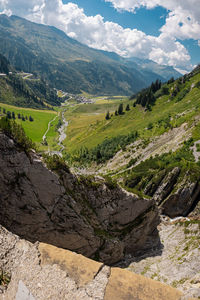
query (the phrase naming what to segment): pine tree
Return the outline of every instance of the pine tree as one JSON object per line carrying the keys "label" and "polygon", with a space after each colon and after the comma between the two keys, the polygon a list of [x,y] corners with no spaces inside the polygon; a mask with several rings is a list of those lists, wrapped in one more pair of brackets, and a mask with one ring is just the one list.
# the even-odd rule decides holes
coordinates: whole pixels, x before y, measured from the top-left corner
{"label": "pine tree", "polygon": [[118,114],[121,115],[123,114],[123,104],[121,102],[118,108]]}
{"label": "pine tree", "polygon": [[9,111],[7,111],[7,118],[10,119],[12,118],[11,112]]}
{"label": "pine tree", "polygon": [[29,121],[32,122],[35,120],[31,117],[33,116],[29,116]]}
{"label": "pine tree", "polygon": [[109,110],[106,115],[105,119],[107,120],[111,119],[110,118]]}
{"label": "pine tree", "polygon": [[12,112],[12,119],[15,119],[15,112]]}

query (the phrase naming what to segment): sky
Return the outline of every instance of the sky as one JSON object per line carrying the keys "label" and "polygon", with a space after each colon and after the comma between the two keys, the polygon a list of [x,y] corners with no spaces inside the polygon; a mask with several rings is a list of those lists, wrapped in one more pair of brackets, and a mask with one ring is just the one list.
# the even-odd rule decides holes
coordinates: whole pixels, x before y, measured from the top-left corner
{"label": "sky", "polygon": [[149,59],[161,64],[172,66],[183,73],[190,71],[196,64],[200,63],[200,0],[70,0],[0,0],[0,12],[9,15],[14,14],[35,22],[54,26],[64,31],[66,34],[82,43],[94,48],[114,52],[124,57],[137,57],[145,59]]}

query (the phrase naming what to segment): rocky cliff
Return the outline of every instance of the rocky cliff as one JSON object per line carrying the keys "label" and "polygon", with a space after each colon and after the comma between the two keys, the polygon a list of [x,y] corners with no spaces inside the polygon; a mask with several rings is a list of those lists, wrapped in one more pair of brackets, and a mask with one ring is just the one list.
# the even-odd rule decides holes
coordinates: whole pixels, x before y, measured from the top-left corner
{"label": "rocky cliff", "polygon": [[5,135],[0,133],[0,223],[11,231],[32,242],[37,240],[75,251],[108,264],[119,261],[127,252],[135,255],[159,244],[159,239],[157,228],[159,221],[158,212],[154,200],[142,198],[122,190],[119,186],[101,178],[79,177],[72,174],[65,168],[59,170],[59,176],[48,169],[37,154],[33,152],[28,154],[24,151],[12,140]]}
{"label": "rocky cliff", "polygon": [[135,177],[127,181],[127,186],[131,188],[136,187],[145,195],[153,198],[160,210],[160,213],[168,216],[172,218],[179,216],[187,216],[192,213],[193,214],[199,214],[200,187],[200,182],[198,176],[193,176],[193,174],[190,174],[189,169],[187,172],[183,170],[179,167],[175,167],[170,170],[163,169],[158,172],[152,174],[147,176],[144,174],[140,177]]}

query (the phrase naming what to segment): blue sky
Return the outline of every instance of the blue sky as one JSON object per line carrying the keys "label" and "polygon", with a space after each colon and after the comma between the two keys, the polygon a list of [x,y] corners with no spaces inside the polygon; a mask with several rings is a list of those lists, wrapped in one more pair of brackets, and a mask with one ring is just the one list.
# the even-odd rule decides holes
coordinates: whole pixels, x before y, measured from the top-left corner
{"label": "blue sky", "polygon": [[200,63],[200,9],[199,0],[70,0],[19,0],[15,1],[11,0],[0,0],[0,12],[5,13],[9,15],[14,14],[36,22],[54,26],[62,30],[71,37],[91,47],[114,52],[125,57],[137,57],[146,59],[150,59],[158,63],[175,67],[178,70],[183,72],[190,71],[196,64]]}
{"label": "blue sky", "polygon": [[72,2],[76,4],[80,7],[84,9],[85,14],[88,16],[93,16],[99,14],[103,16],[105,21],[109,21],[114,22],[119,24],[123,27],[132,29],[136,28],[139,30],[143,31],[147,34],[158,36],[160,34],[159,30],[165,23],[165,19],[168,13],[166,9],[159,6],[153,9],[149,10],[143,7],[136,10],[134,14],[125,10],[120,12],[115,9],[114,8],[111,3],[105,2],[102,0],[78,0],[68,1],[64,0],[63,3],[68,3]]}

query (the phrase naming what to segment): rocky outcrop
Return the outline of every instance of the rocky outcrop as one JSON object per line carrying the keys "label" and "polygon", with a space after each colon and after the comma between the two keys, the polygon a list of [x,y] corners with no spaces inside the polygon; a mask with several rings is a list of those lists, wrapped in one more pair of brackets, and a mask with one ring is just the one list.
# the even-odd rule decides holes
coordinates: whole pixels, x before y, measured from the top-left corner
{"label": "rocky outcrop", "polygon": [[180,170],[177,166],[167,175],[165,177],[158,188],[153,197],[158,204],[160,208],[161,213],[166,215],[172,218],[179,216],[186,216],[193,210],[200,199],[200,186],[198,181],[192,181],[189,174],[186,173],[184,177],[181,180]]}
{"label": "rocky outcrop", "polygon": [[96,262],[75,253],[42,243],[37,243],[33,244],[24,240],[10,233],[0,226],[0,254],[1,258],[0,263],[0,268],[11,274],[11,280],[3,294],[0,294],[0,299],[5,300],[43,300],[47,299],[52,300],[59,299],[66,300],[70,299],[79,300],[109,300],[113,299],[118,300],[126,299],[135,300],[172,300],[193,300],[189,297],[185,297],[182,292],[164,284],[158,282],[119,268],[112,268]]}
{"label": "rocky outcrop", "polygon": [[177,181],[178,177],[180,173],[180,168],[176,167],[169,173],[165,176],[161,183],[157,188],[153,196],[158,205],[170,194],[173,188]]}
{"label": "rocky outcrop", "polygon": [[[142,177],[134,177],[133,180],[129,179],[128,183],[128,187],[133,187],[137,188],[145,194],[153,198],[158,206],[160,210],[161,214],[164,214],[172,218],[179,216],[187,216],[194,210],[197,212],[194,214],[199,214],[198,204],[200,199],[200,184],[198,178],[198,174],[190,174],[188,170],[186,173],[179,167],[175,167],[171,170],[162,169],[159,172],[153,173],[146,178],[144,173]],[[144,182],[146,183],[144,186]]]}
{"label": "rocky outcrop", "polygon": [[33,152],[28,154],[23,151],[10,139],[5,134],[0,134],[0,223],[13,232],[30,241],[34,242],[38,240],[43,242],[48,243],[83,254],[89,257],[111,264],[121,259],[125,253],[132,253],[134,255],[159,244],[159,236],[156,228],[159,222],[158,212],[154,200],[141,198],[123,190],[118,186],[101,178],[78,177],[61,168],[59,171],[59,176],[47,169],[39,157]]}
{"label": "rocky outcrop", "polygon": [[183,182],[176,192],[171,194],[170,196],[165,199],[161,206],[162,213],[163,213],[171,217],[182,216],[187,216],[188,214],[192,209],[195,204],[196,201],[199,201],[198,196],[199,198],[200,192],[200,186],[197,182],[193,183],[187,182]]}

